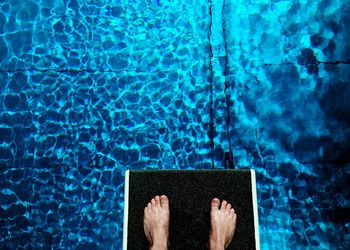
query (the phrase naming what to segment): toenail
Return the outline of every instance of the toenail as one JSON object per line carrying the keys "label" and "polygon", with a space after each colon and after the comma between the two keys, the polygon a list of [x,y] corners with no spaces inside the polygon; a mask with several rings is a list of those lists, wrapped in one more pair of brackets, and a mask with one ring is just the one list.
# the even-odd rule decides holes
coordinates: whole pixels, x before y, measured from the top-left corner
{"label": "toenail", "polygon": [[214,198],[212,201],[212,206],[215,205],[217,207],[219,207],[220,203],[220,200],[218,198]]}

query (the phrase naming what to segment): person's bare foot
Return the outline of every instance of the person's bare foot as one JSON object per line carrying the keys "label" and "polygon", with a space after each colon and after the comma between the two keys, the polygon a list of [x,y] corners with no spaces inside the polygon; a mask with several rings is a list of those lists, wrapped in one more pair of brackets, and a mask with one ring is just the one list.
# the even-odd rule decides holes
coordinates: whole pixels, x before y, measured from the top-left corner
{"label": "person's bare foot", "polygon": [[227,203],[225,200],[221,203],[221,207],[219,208],[220,204],[220,200],[218,198],[214,198],[211,203],[211,228],[209,242],[210,250],[223,250],[227,248],[231,242],[235,231],[236,225],[237,216],[234,209],[232,208],[231,204]]}
{"label": "person's bare foot", "polygon": [[144,210],[144,231],[147,239],[150,245],[150,249],[155,250],[167,250],[168,246],[169,228],[169,219],[170,215],[169,208],[169,201],[166,195],[157,196],[150,201],[147,206]]}

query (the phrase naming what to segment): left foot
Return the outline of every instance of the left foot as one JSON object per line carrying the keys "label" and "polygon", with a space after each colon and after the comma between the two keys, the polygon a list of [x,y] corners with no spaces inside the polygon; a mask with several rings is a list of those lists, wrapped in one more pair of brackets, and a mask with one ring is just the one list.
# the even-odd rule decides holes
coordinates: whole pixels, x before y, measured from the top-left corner
{"label": "left foot", "polygon": [[169,233],[169,219],[170,215],[169,208],[169,201],[166,195],[157,196],[150,201],[144,211],[144,231],[147,239],[150,245],[150,250],[167,250]]}

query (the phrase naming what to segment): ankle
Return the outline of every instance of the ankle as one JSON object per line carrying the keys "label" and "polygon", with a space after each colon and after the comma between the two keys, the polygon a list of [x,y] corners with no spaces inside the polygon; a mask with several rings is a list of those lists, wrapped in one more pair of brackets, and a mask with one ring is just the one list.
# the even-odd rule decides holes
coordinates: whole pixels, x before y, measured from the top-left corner
{"label": "ankle", "polygon": [[165,234],[158,234],[153,237],[152,244],[150,246],[150,250],[167,250],[168,248],[168,237],[169,237],[167,233],[163,233]]}
{"label": "ankle", "polygon": [[226,244],[219,240],[215,239],[211,237],[210,236],[209,243],[209,249],[212,250],[225,250],[227,248]]}
{"label": "ankle", "polygon": [[152,245],[151,245],[149,249],[152,250],[166,250],[168,249],[167,244],[161,243],[156,243]]}

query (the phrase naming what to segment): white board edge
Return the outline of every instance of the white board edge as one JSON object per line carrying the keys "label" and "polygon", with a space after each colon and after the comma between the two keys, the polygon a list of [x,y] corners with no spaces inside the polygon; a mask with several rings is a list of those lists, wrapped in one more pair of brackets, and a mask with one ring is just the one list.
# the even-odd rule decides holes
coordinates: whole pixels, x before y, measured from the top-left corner
{"label": "white board edge", "polygon": [[125,173],[125,178],[124,197],[124,213],[123,232],[123,250],[127,250],[127,246],[128,228],[128,216],[129,190],[129,171],[128,169]]}
{"label": "white board edge", "polygon": [[258,212],[257,191],[256,184],[256,180],[255,171],[251,169],[251,175],[252,193],[253,206],[254,220],[254,228],[255,234],[256,250],[260,250],[260,242],[259,231]]}

